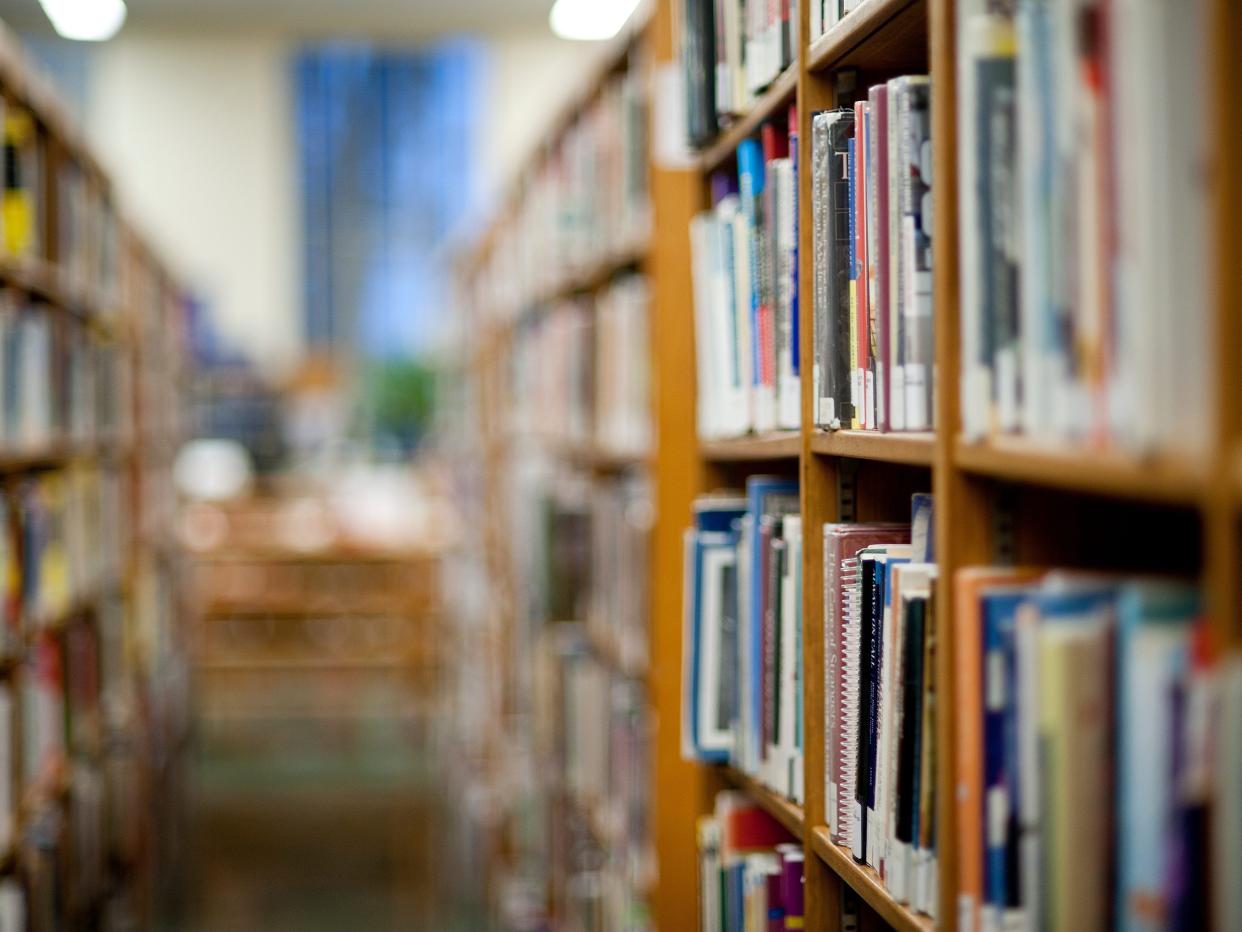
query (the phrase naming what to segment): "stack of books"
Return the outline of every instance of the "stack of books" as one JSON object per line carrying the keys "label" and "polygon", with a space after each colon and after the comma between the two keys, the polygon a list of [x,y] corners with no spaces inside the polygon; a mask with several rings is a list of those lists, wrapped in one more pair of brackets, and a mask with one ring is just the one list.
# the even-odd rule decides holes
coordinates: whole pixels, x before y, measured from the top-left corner
{"label": "stack of books", "polygon": [[799,12],[796,3],[761,0],[684,0],[681,53],[687,92],[687,128],[691,144],[702,146],[711,142],[722,128],[749,111],[758,96],[795,62],[797,56]]}
{"label": "stack of books", "polygon": [[801,929],[804,922],[804,856],[802,845],[743,793],[728,791],[717,794],[713,815],[700,818],[697,824],[700,886],[700,927],[703,932],[767,932],[774,929]]}
{"label": "stack of books", "polygon": [[695,525],[685,533],[685,628],[683,644],[683,752],[688,758],[731,764],[782,795],[799,802],[803,800],[802,627],[802,534],[797,481],[754,475],[748,480],[745,497],[724,494],[700,499],[695,506]]}
{"label": "stack of books", "polygon": [[961,326],[961,403],[964,432],[973,438],[1019,433],[1044,441],[1195,454],[1204,452],[1212,432],[1210,190],[1206,107],[1209,100],[1205,0],[1173,4],[1124,3],[1114,13],[1039,2],[959,7],[960,64],[959,147]]}
{"label": "stack of books", "polygon": [[813,407],[816,426],[826,429],[870,429],[884,431],[924,431],[934,427],[934,389],[931,214],[930,82],[926,76],[903,76],[873,87],[853,106],[814,114],[812,121],[813,277]]}
{"label": "stack of books", "polygon": [[712,176],[713,207],[691,221],[698,390],[698,426],[700,438],[712,439],[780,429],[797,429],[801,421],[799,326],[797,183],[797,114],[792,108],[785,124],[768,123],[761,128],[761,140],[745,139],[737,150],[737,176],[723,171]]}

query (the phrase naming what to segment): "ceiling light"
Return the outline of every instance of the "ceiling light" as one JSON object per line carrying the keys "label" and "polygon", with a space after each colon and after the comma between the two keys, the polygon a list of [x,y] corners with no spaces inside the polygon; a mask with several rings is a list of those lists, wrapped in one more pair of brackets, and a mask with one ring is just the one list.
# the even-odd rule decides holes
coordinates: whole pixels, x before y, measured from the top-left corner
{"label": "ceiling light", "polygon": [[124,0],[38,0],[56,32],[63,38],[79,41],[104,41],[110,39],[119,31],[125,20],[127,12]]}
{"label": "ceiling light", "polygon": [[556,0],[549,17],[549,23],[554,33],[561,38],[573,40],[608,40],[618,33],[637,7],[640,0]]}

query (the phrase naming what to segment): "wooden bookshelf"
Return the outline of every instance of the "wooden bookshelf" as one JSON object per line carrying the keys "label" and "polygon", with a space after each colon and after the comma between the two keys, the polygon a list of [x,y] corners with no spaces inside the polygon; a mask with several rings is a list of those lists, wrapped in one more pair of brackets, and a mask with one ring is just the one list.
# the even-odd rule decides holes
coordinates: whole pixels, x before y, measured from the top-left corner
{"label": "wooden bookshelf", "polygon": [[[691,276],[666,276],[659,296],[657,345],[675,348],[655,356],[661,383],[679,385],[676,397],[657,397],[661,446],[655,469],[662,492],[657,538],[667,540],[654,585],[667,596],[657,604],[653,635],[667,664],[681,654],[679,534],[690,524],[694,493],[739,486],[748,473],[798,463],[805,530],[842,519],[840,489],[848,473],[857,495],[856,508],[872,518],[903,518],[893,486],[929,489],[936,497],[936,551],[942,579],[962,566],[994,563],[997,510],[1007,488],[1032,496],[1069,493],[1091,505],[1109,502],[1132,513],[1187,513],[1201,528],[1205,587],[1220,645],[1242,645],[1239,533],[1242,527],[1242,393],[1236,373],[1242,370],[1242,267],[1235,258],[1221,260],[1216,330],[1220,424],[1215,446],[1205,458],[1131,457],[1119,452],[1060,448],[1009,437],[971,444],[962,439],[957,387],[960,370],[956,92],[957,68],[953,0],[864,0],[825,35],[799,47],[791,101],[785,73],[745,119],[729,127],[700,154],[699,174],[664,192],[656,208],[671,217],[709,207],[709,172],[729,165],[738,142],[797,102],[800,165],[810,164],[811,114],[837,105],[838,88],[896,74],[927,72],[932,76],[934,189],[936,417],[937,431],[912,435],[814,429],[810,379],[803,377],[802,430],[796,434],[702,442],[695,440],[693,399],[680,389],[695,345]],[[956,843],[952,832],[954,723],[950,708],[942,703],[936,722],[938,799],[939,917],[934,921],[895,902],[876,874],[830,841],[825,823],[823,728],[807,727],[805,743],[805,806],[799,810],[740,774],[726,773],[724,783],[741,788],[805,842],[807,929],[839,929],[842,885],[854,890],[880,924],[904,930],[955,929]],[[658,845],[662,871],[673,869],[676,883],[694,883],[672,859],[693,856],[694,818],[710,809],[701,786],[717,768],[702,764],[697,780],[687,775],[674,741],[659,748],[670,759],[657,762],[657,799],[670,796],[682,814]],[[822,537],[807,531],[803,539],[804,722],[824,722],[823,591]],[[1015,531],[1019,551],[1056,561],[1056,518],[1033,505]],[[1223,102],[1242,95],[1242,70],[1226,39],[1218,38],[1214,62],[1218,87],[1217,121],[1238,128]],[[1218,249],[1242,237],[1242,180],[1228,172],[1216,208]],[[812,219],[809,171],[799,173],[800,294],[812,293]],[[937,680],[953,681],[952,586],[945,586],[937,611]],[[659,720],[674,723],[680,700],[677,672],[665,671],[654,699]],[[1242,35],[1242,13],[1224,0],[1212,0],[1216,37]],[[656,239],[654,265],[686,261],[687,245]],[[801,301],[801,359],[813,358],[811,302]],[[694,907],[670,908],[660,917],[674,928],[694,928]],[[1235,159],[1242,157],[1242,131],[1232,131],[1219,145]],[[809,3],[795,3],[803,38],[809,33]]]}
{"label": "wooden bookshelf", "polygon": [[740,462],[771,462],[783,460],[797,460],[801,450],[802,440],[798,431],[780,431],[771,433],[748,436],[737,438],[705,441],[700,444],[701,455],[705,461],[715,463]]}
{"label": "wooden bookshelf", "polygon": [[[652,349],[656,441],[649,461],[658,518],[653,532],[651,654],[648,682],[655,728],[652,805],[659,880],[652,897],[655,925],[662,929],[697,929],[695,824],[724,785],[742,789],[803,842],[806,859],[806,928],[836,931],[846,887],[866,905],[862,928],[887,926],[912,932],[956,928],[957,843],[953,808],[955,724],[950,704],[940,702],[936,719],[939,906],[936,920],[896,903],[876,874],[829,840],[824,783],[824,680],[822,536],[809,530],[844,518],[842,488],[847,481],[855,490],[857,512],[873,519],[902,519],[910,488],[935,493],[935,551],[941,580],[963,567],[995,563],[1006,496],[1013,492],[1027,501],[1022,523],[1010,528],[1019,552],[1056,565],[1060,532],[1073,523],[1055,510],[1069,497],[1089,515],[1106,506],[1143,519],[1189,521],[1194,564],[1203,577],[1216,651],[1242,649],[1242,444],[1242,266],[1235,245],[1242,237],[1242,174],[1222,171],[1214,181],[1214,242],[1218,280],[1213,288],[1217,415],[1212,447],[1201,457],[1145,457],[1003,437],[976,443],[963,438],[958,392],[960,380],[957,71],[955,0],[864,0],[825,35],[808,43],[809,3],[795,2],[801,37],[796,63],[777,78],[746,115],[726,127],[689,165],[653,165],[653,234],[642,264],[652,281]],[[935,266],[934,297],[936,383],[935,432],[905,434],[813,428],[811,385],[803,369],[802,430],[703,442],[697,438],[693,367],[696,346],[688,226],[695,214],[709,207],[710,173],[730,167],[738,144],[797,104],[800,166],[810,165],[811,115],[838,104],[838,90],[886,76],[924,72],[931,74]],[[797,807],[738,771],[684,761],[680,741],[684,531],[691,524],[695,496],[724,487],[738,488],[748,475],[774,469],[800,476],[803,528],[803,692],[805,805]],[[1225,0],[1209,0],[1213,25],[1213,125],[1227,127],[1216,140],[1212,165],[1234,165],[1242,158],[1242,125],[1230,108],[1242,95],[1242,65],[1236,55],[1242,8]],[[684,8],[678,0],[659,0],[650,19],[649,46],[656,68],[680,68],[675,30]],[[953,682],[953,588],[938,589],[936,680]],[[798,190],[801,295],[813,291],[811,180],[803,170]],[[813,359],[811,301],[800,301],[801,359]],[[563,451],[567,458],[590,462],[590,451]],[[1089,553],[1068,565],[1096,568]],[[570,290],[595,288],[590,276]]]}
{"label": "wooden bookshelf", "polygon": [[[645,877],[629,876],[636,858],[630,852],[633,819],[616,819],[614,799],[580,798],[569,791],[560,761],[568,760],[566,724],[549,703],[534,710],[530,684],[538,677],[561,702],[566,656],[601,674],[612,689],[648,696],[655,665],[618,633],[595,600],[572,617],[550,617],[555,607],[531,608],[531,581],[519,578],[516,571],[529,557],[526,540],[515,540],[510,521],[524,503],[513,479],[524,464],[537,463],[559,476],[570,476],[593,508],[596,493],[637,486],[652,469],[657,453],[652,449],[616,449],[608,445],[609,433],[595,430],[599,399],[594,382],[567,389],[585,394],[587,427],[559,423],[546,411],[534,411],[520,424],[514,414],[511,380],[525,340],[572,302],[582,311],[581,327],[592,331],[602,318],[593,299],[630,274],[640,275],[659,288],[653,262],[662,230],[649,215],[640,230],[626,230],[619,241],[597,246],[592,257],[552,256],[562,267],[520,287],[490,288],[488,269],[507,258],[507,247],[532,235],[522,224],[523,210],[538,198],[540,175],[550,165],[565,171],[562,144],[594,120],[593,108],[613,97],[612,81],[636,79],[652,126],[646,129],[648,190],[635,201],[652,210],[659,181],[649,151],[654,130],[652,51],[661,31],[662,3],[644,0],[618,36],[603,46],[595,62],[576,84],[570,100],[554,114],[518,174],[498,213],[459,267],[459,280],[479,341],[468,353],[470,373],[477,383],[482,509],[486,516],[482,548],[489,575],[489,667],[494,673],[495,708],[489,722],[491,748],[522,747],[537,761],[533,793],[546,817],[545,834],[552,839],[551,864],[537,867],[548,874],[547,888],[539,894],[550,928],[570,926],[566,871],[582,871],[572,860],[583,839],[562,834],[567,823],[579,822],[594,850],[625,873],[626,895],[642,910],[650,907],[659,896]],[[500,754],[481,763],[480,770],[492,773],[507,803],[487,826],[486,895],[495,896],[501,889],[498,877],[522,878],[522,861],[532,854],[513,839],[530,835],[528,804],[510,793],[512,756]],[[604,159],[620,162],[627,150],[619,129]],[[563,637],[573,643],[565,655],[543,656]],[[651,729],[651,745],[665,737],[661,730]],[[556,252],[561,240],[552,235],[547,250]],[[549,853],[542,848],[534,854],[543,862]],[[605,226],[612,216],[596,217]]]}
{"label": "wooden bookshelf", "polygon": [[701,153],[701,170],[708,175],[732,159],[739,143],[755,133],[761,125],[776,116],[794,101],[798,76],[798,70],[796,65],[784,70],[755,101],[748,112],[730,124],[711,145]]}
{"label": "wooden bookshelf", "polygon": [[857,863],[846,849],[832,842],[828,831],[824,826],[813,827],[810,833],[810,845],[814,854],[837,876],[852,888],[865,903],[890,927],[901,932],[930,932],[937,927],[930,917],[917,914],[898,903],[891,895],[873,869]]}
{"label": "wooden bookshelf", "polygon": [[954,462],[963,472],[1011,482],[1025,483],[1111,497],[1176,505],[1199,505],[1206,494],[1211,472],[1209,464],[1167,457],[1140,459],[1112,451],[1097,451],[1054,446],[1016,437],[973,443],[960,439],[955,443]]}
{"label": "wooden bookshelf", "polygon": [[806,828],[805,814],[802,807],[778,794],[743,772],[731,767],[723,767],[723,772],[726,782],[735,787],[743,790],[759,803],[761,807],[777,820],[797,838],[801,839],[805,836]]}
{"label": "wooden bookshelf", "polygon": [[876,72],[911,69],[912,64],[927,62],[928,0],[866,0],[806,48],[806,69],[813,73],[853,68]]}
{"label": "wooden bookshelf", "polygon": [[[91,475],[99,479],[92,507],[101,511],[105,495],[114,495],[123,524],[100,520],[89,532],[91,555],[105,555],[93,567],[70,566],[65,611],[42,611],[19,592],[5,592],[17,606],[23,629],[16,654],[0,661],[11,682],[8,694],[16,720],[29,728],[29,690],[45,651],[56,654],[66,718],[84,722],[61,736],[54,761],[24,761],[29,736],[12,727],[13,747],[3,749],[20,805],[10,814],[16,843],[0,860],[0,873],[23,876],[28,897],[52,899],[70,927],[96,926],[107,907],[123,925],[150,914],[159,868],[152,860],[157,834],[173,821],[162,790],[176,762],[157,761],[147,752],[156,744],[171,752],[179,746],[176,709],[166,708],[162,724],[144,720],[140,711],[168,698],[150,695],[181,635],[175,611],[176,553],[166,547],[159,555],[147,543],[155,536],[170,539],[169,457],[153,452],[173,449],[180,435],[178,373],[183,369],[182,290],[159,256],[116,208],[111,182],[85,144],[55,92],[23,52],[15,36],[0,25],[0,90],[7,114],[28,112],[37,151],[35,170],[19,155],[22,196],[29,197],[34,232],[24,249],[0,254],[0,285],[18,306],[46,316],[54,331],[46,384],[69,401],[68,377],[84,359],[68,355],[70,342],[103,359],[83,410],[53,411],[43,446],[17,445],[11,437],[0,453],[0,494],[4,499],[8,547],[17,560],[29,559],[25,491],[56,476]],[[96,804],[75,794],[68,768],[89,770],[105,782],[115,780],[117,758],[124,758],[127,778],[153,790],[140,808],[130,808],[112,786]],[[94,817],[84,806],[103,805],[98,818],[114,827],[101,854],[111,866],[99,876],[80,868],[80,820]],[[127,644],[121,668],[93,676],[95,692],[80,689],[82,650],[102,657],[106,640]],[[62,866],[54,878],[29,857],[32,832],[48,837],[39,820],[50,813],[63,823],[52,857]],[[54,504],[62,540],[67,534],[71,509],[88,505]],[[128,714],[104,714],[124,685]],[[167,606],[150,597],[158,588],[172,596]],[[47,601],[63,605],[64,590],[52,590]],[[151,650],[157,638],[163,643],[161,658]]]}
{"label": "wooden bookshelf", "polygon": [[935,437],[933,433],[879,433],[871,431],[842,430],[834,432],[812,432],[809,442],[810,449],[813,454],[930,467],[934,461]]}

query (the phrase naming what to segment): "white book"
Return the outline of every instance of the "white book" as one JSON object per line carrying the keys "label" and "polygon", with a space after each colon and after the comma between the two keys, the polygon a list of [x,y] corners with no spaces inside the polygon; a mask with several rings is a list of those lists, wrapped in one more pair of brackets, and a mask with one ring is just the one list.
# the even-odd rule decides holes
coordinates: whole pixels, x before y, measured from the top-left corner
{"label": "white book", "polygon": [[749,228],[736,200],[732,211],[728,216],[732,234],[734,266],[733,311],[733,330],[739,369],[741,393],[736,402],[736,420],[729,425],[737,428],[737,434],[744,434],[755,426],[756,401],[753,382],[754,370],[752,350],[751,303],[751,270],[748,258],[749,240]]}
{"label": "white book", "polygon": [[783,536],[786,546],[786,569],[782,581],[782,597],[780,686],[781,696],[778,750],[779,782],[778,789],[789,798],[796,798],[797,790],[793,774],[793,766],[798,756],[796,737],[798,690],[797,666],[800,653],[799,632],[797,622],[797,575],[795,561],[801,560],[801,516],[788,515],[783,518]]}
{"label": "white book", "polygon": [[777,248],[779,256],[777,267],[780,278],[777,289],[779,314],[777,325],[785,330],[783,341],[784,349],[777,360],[778,409],[777,422],[781,429],[797,430],[801,422],[801,394],[799,377],[795,374],[793,362],[798,349],[794,344],[795,330],[793,316],[797,311],[794,300],[798,272],[797,257],[796,181],[791,159],[781,159],[771,164],[778,181],[777,216]]}
{"label": "white book", "polygon": [[723,643],[724,603],[723,584],[726,570],[735,567],[736,552],[732,547],[716,546],[703,549],[702,557],[701,609],[699,622],[701,635],[698,710],[698,732],[700,748],[707,750],[728,750],[732,743],[732,731],[720,705]]}
{"label": "white book", "polygon": [[711,439],[720,435],[713,405],[720,381],[715,371],[717,361],[714,350],[718,341],[714,338],[713,329],[717,318],[713,311],[713,258],[719,251],[715,245],[719,232],[715,217],[708,211],[697,215],[692,219],[690,229],[693,295],[696,343],[697,424],[700,437]]}

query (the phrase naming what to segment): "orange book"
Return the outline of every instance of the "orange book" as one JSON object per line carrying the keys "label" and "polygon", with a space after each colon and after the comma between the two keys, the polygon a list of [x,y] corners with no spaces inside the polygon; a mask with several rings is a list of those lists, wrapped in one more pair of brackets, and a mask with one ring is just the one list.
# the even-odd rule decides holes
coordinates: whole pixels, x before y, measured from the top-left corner
{"label": "orange book", "polygon": [[983,792],[984,788],[982,668],[982,619],[980,609],[981,596],[990,588],[1033,582],[1043,573],[1033,568],[993,567],[972,567],[959,570],[954,578],[953,683],[956,731],[953,750],[956,782],[953,793],[957,839],[957,910],[958,928],[972,930],[979,929],[979,912],[983,894],[984,858]]}

